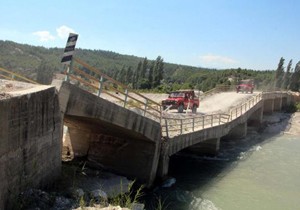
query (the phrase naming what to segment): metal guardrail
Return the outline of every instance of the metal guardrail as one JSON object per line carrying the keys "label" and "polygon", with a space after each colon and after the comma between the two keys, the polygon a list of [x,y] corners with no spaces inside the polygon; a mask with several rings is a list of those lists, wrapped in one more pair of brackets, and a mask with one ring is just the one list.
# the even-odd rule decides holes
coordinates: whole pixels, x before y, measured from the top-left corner
{"label": "metal guardrail", "polygon": [[0,77],[10,80],[14,80],[18,79],[18,80],[27,82],[35,84],[40,84],[36,82],[21,75],[11,71],[5,69],[0,67]]}
{"label": "metal guardrail", "polygon": [[263,99],[262,94],[263,93],[259,93],[259,94],[251,98],[244,103],[234,108],[233,108],[229,111],[230,119],[231,120],[235,119],[247,112],[250,109],[260,101]]}
{"label": "metal guardrail", "polygon": [[185,134],[186,133],[194,132],[195,131],[200,130],[227,123],[230,117],[230,115],[226,114],[213,114],[209,115],[205,115],[188,118],[163,118],[161,125],[162,129],[163,136],[167,136],[167,137]]}
{"label": "metal guardrail", "polygon": [[127,86],[119,82],[103,73],[99,70],[87,64],[81,60],[77,58],[73,58],[72,66],[71,64],[69,71],[65,71],[68,80],[73,83],[77,83],[82,88],[100,97],[104,94],[114,99],[116,99],[116,103],[124,107],[125,108],[132,109],[143,115],[159,122],[161,122],[162,108],[160,104],[152,100],[133,90]]}
{"label": "metal guardrail", "polygon": [[198,97],[201,99],[202,99],[208,96],[221,92],[235,91],[235,86],[229,85],[217,85],[216,87],[210,90],[205,92]]}
{"label": "metal guardrail", "polygon": [[228,123],[246,113],[247,112],[258,103],[264,99],[268,99],[281,97],[287,93],[278,91],[276,92],[268,92],[260,93],[252,97],[248,100],[240,105],[234,108],[230,109],[228,113],[216,114],[198,116],[190,118],[163,118],[162,123],[162,132],[163,136],[170,137],[174,137],[174,136],[192,132],[205,129],[216,126]]}

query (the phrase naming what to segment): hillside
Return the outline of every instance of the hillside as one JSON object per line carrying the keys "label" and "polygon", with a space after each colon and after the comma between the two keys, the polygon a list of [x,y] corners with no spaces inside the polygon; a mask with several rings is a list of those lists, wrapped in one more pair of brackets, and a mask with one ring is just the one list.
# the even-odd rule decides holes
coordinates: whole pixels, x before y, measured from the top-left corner
{"label": "hillside", "polygon": [[[272,71],[258,71],[242,69],[235,69],[219,70],[195,67],[168,63],[163,62],[162,56],[163,68],[162,80],[155,87],[147,84],[147,81],[141,81],[137,89],[143,89],[156,88],[158,91],[163,92],[181,88],[197,88],[205,91],[214,87],[218,84],[233,84],[228,79],[229,77],[237,79],[254,78],[258,86],[264,86],[271,82],[273,73]],[[61,71],[61,66],[60,62],[64,48],[48,48],[16,43],[11,41],[0,41],[0,67],[19,73],[33,79],[37,79],[41,75],[51,75],[52,73]],[[115,52],[99,50],[79,49],[75,52],[77,57],[83,60],[93,66],[101,70],[108,75],[117,79],[131,72],[130,78],[133,78],[140,62],[142,63],[145,58],[128,55],[123,55]],[[148,59],[148,63],[146,75],[149,74],[150,64],[156,62]],[[132,81],[125,81],[123,82],[134,86]],[[50,83],[48,79],[44,81],[44,83]],[[122,71],[125,71],[124,75],[120,75]]]}

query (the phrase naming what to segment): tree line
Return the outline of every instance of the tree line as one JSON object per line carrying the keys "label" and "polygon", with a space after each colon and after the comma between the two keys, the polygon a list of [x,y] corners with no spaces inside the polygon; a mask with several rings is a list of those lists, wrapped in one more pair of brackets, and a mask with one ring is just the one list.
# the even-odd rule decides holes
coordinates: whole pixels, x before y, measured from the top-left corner
{"label": "tree line", "polygon": [[[131,55],[123,55],[115,52],[100,50],[79,49],[75,50],[75,56],[101,71],[111,77],[139,91],[150,91],[166,93],[174,90],[183,89],[198,89],[205,92],[221,84],[230,85],[236,85],[240,80],[247,79],[254,79],[256,88],[262,90],[268,90],[276,88],[284,89],[299,90],[299,62],[293,69],[291,60],[285,69],[284,65],[284,58],[280,59],[277,69],[271,69],[262,71],[257,70],[237,68],[225,69],[214,69],[175,64],[165,62],[163,58],[159,55],[154,61],[145,57],[143,58]],[[53,74],[62,72],[62,67],[60,63],[64,48],[47,48],[15,43],[11,41],[0,41],[0,66],[16,72],[38,81],[43,84],[50,84]]]}
{"label": "tree line", "polygon": [[164,71],[164,62],[162,57],[160,56],[159,56],[155,59],[157,60],[149,61],[146,56],[143,60],[144,61],[139,61],[137,66],[134,70],[132,66],[127,67],[127,69],[124,65],[120,71],[115,71],[113,78],[117,80],[122,83],[126,84],[134,89],[153,89],[158,87],[161,83],[163,79]]}
{"label": "tree line", "polygon": [[284,64],[285,60],[282,56],[279,61],[278,66],[275,72],[274,85],[275,88],[278,89],[295,91],[299,91],[300,87],[300,61],[297,63],[296,64],[294,68],[292,68],[292,58],[288,63],[288,64],[286,68],[285,69]]}

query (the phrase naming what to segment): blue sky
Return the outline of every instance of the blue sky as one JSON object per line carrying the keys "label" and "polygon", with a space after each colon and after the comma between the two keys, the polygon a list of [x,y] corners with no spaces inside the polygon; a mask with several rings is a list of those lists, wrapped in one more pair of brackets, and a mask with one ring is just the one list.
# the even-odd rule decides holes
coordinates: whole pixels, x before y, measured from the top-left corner
{"label": "blue sky", "polygon": [[154,59],[160,54],[165,62],[213,68],[243,68],[259,70],[276,69],[280,58],[286,58],[285,66],[291,58],[294,64],[300,60],[300,29],[299,25],[300,17],[300,1],[296,0],[165,0],[55,0],[49,1],[27,0],[0,0],[1,6],[0,21],[0,40],[8,40],[31,45],[64,48],[69,32],[74,32],[79,34],[76,48],[97,49],[113,51],[119,53]]}

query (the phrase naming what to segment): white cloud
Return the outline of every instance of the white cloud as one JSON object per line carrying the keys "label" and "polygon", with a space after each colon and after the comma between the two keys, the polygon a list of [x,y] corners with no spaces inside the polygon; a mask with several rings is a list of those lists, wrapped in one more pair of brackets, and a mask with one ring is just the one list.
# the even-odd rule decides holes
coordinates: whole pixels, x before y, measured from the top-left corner
{"label": "white cloud", "polygon": [[75,33],[75,31],[71,28],[68,27],[64,25],[56,29],[58,37],[62,39],[66,39],[69,35],[69,33]]}
{"label": "white cloud", "polygon": [[208,64],[208,63],[219,64],[233,64],[237,63],[237,61],[231,58],[223,56],[217,55],[207,54],[209,55],[206,55],[200,56],[201,61]]}
{"label": "white cloud", "polygon": [[40,41],[42,42],[46,42],[52,40],[53,40],[56,38],[52,35],[51,35],[49,31],[36,31],[38,32],[34,32],[33,35],[38,36]]}

